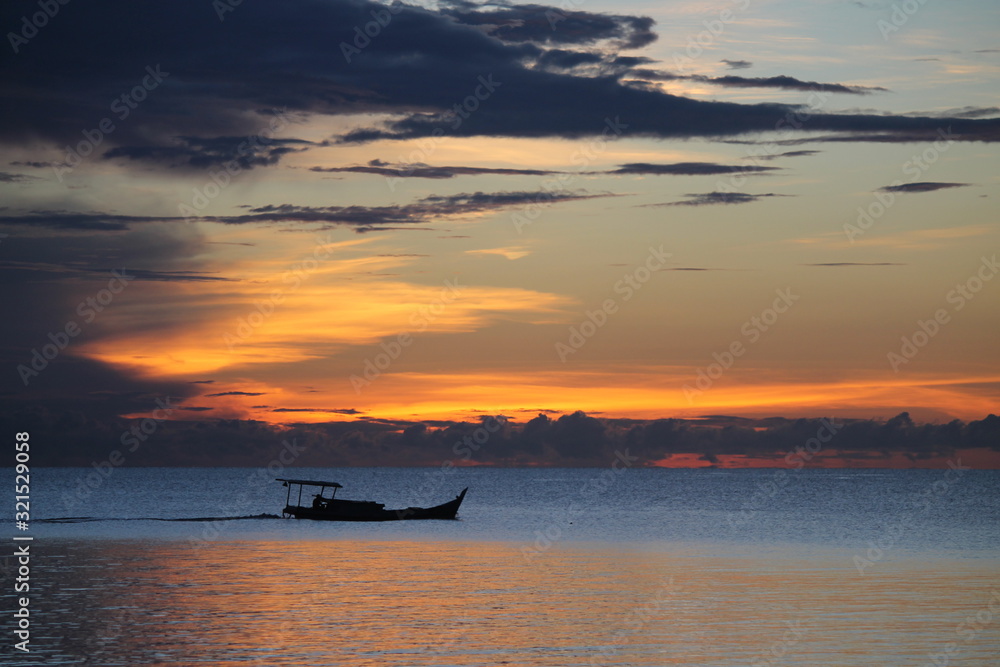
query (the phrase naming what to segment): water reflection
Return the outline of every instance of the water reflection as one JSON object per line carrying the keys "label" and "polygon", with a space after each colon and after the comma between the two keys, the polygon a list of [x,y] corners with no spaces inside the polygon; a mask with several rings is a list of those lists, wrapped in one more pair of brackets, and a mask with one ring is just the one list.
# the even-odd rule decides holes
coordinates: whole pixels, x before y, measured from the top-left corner
{"label": "water reflection", "polygon": [[[765,558],[572,545],[553,549],[529,562],[516,544],[504,542],[219,542],[196,548],[179,541],[50,541],[38,544],[38,580],[32,579],[33,635],[31,661],[3,660],[8,664],[182,665],[522,665],[793,665],[922,664],[956,637],[956,626],[986,607],[997,582],[996,564],[988,561],[885,561],[877,572],[860,576],[845,559],[779,555]],[[1000,637],[1000,614],[961,648],[959,664],[987,664]]]}

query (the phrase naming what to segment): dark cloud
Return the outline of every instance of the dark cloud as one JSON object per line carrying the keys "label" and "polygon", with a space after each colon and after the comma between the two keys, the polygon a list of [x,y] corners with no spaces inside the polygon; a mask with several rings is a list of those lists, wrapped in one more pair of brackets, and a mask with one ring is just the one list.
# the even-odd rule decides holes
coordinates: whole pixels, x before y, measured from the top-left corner
{"label": "dark cloud", "polygon": [[657,35],[652,32],[653,18],[600,14],[583,11],[572,11],[559,7],[531,4],[513,6],[495,5],[480,5],[468,2],[449,2],[447,7],[441,11],[463,25],[474,26],[503,41],[512,43],[529,42],[542,45],[559,44],[591,45],[603,42],[611,42],[619,48],[629,49],[643,47],[657,40]]}
{"label": "dark cloud", "polygon": [[436,221],[443,217],[454,217],[497,210],[539,202],[554,203],[612,196],[608,194],[591,194],[583,192],[564,192],[533,191],[529,192],[465,193],[444,196],[430,195],[408,205],[371,207],[354,206],[342,207],[312,207],[292,205],[271,205],[254,208],[246,215],[205,218],[228,224],[239,224],[259,222],[300,222],[333,225],[353,225],[361,231],[392,228],[385,225],[412,225]]}
{"label": "dark cloud", "polygon": [[942,124],[932,128],[887,132],[869,132],[861,133],[847,132],[840,134],[814,136],[807,139],[784,139],[772,142],[755,142],[759,143],[772,143],[776,145],[791,146],[807,143],[932,143],[940,141],[974,141],[991,142],[1000,141],[1000,124],[993,124],[994,119],[982,119],[983,125],[958,133],[952,132],[954,119],[938,119],[938,123],[944,120],[950,124],[946,127]]}
{"label": "dark cloud", "polygon": [[36,180],[38,177],[21,174],[6,172],[0,172],[0,183],[21,183]]}
{"label": "dark cloud", "polygon": [[577,51],[571,51],[559,49],[551,49],[542,54],[538,59],[538,63],[542,66],[547,68],[562,69],[568,70],[583,65],[592,65],[604,62],[604,58],[601,54]]}
{"label": "dark cloud", "polygon": [[[4,256],[8,258],[31,258],[0,260],[0,273],[8,292],[30,290],[40,285],[53,283],[74,284],[87,291],[93,292],[92,286],[109,280],[111,270],[122,271],[137,283],[156,281],[217,281],[221,278],[208,269],[210,260],[205,253],[201,233],[191,226],[169,225],[141,225],[127,234],[86,234],[94,226],[88,217],[83,224],[84,233],[68,233],[55,241],[50,230],[35,227],[32,216],[13,216],[20,224],[9,228],[10,234],[3,240]],[[57,229],[71,227],[74,214],[64,213],[67,219],[54,225]],[[32,294],[23,293],[22,297],[29,301]],[[133,221],[146,221],[143,217]]]}
{"label": "dark cloud", "polygon": [[188,271],[153,271],[137,269],[130,269],[129,272],[135,279],[140,280],[167,282],[198,282],[221,281],[229,281],[233,279],[218,276],[206,275]]}
{"label": "dark cloud", "polygon": [[713,271],[724,271],[728,269],[709,268],[697,267],[672,267],[670,268],[666,268],[658,269],[658,271],[688,271],[692,272]]}
{"label": "dark cloud", "polygon": [[743,60],[734,60],[724,59],[720,61],[726,64],[729,69],[733,70],[746,69],[752,67],[753,63],[751,61]]}
{"label": "dark cloud", "polygon": [[213,138],[179,137],[173,146],[120,146],[106,151],[102,157],[106,159],[125,158],[130,160],[153,162],[172,168],[185,167],[193,169],[204,169],[225,165],[231,168],[245,170],[277,164],[284,155],[295,152],[301,152],[317,144],[299,139],[259,137],[255,135],[251,140],[246,137],[217,137]]}
{"label": "dark cloud", "polygon": [[903,184],[886,186],[878,189],[879,191],[890,192],[911,193],[930,192],[943,189],[962,187],[966,187],[972,184],[964,183],[934,182],[914,182]]}
{"label": "dark cloud", "polygon": [[[127,234],[54,233],[25,224],[9,230],[3,239],[3,258],[0,262],[0,311],[18,315],[7,319],[0,331],[0,365],[7,370],[0,374],[0,393],[8,394],[3,408],[63,424],[67,433],[87,428],[88,419],[103,423],[120,415],[149,412],[157,407],[157,400],[178,402],[201,393],[205,389],[184,379],[158,380],[146,378],[128,369],[82,356],[81,350],[121,334],[123,322],[105,314],[106,309],[117,310],[119,298],[134,303],[162,306],[163,290],[156,285],[165,281],[218,281],[219,277],[205,270],[211,260],[202,245],[203,238],[194,225],[139,225]],[[163,332],[178,324],[175,313],[159,307],[144,311],[141,318],[131,318],[125,327],[135,334]],[[219,316],[194,307],[184,308],[181,327]],[[37,353],[62,335],[61,351],[46,361]],[[64,335],[72,324],[77,332],[71,339]]]}
{"label": "dark cloud", "polygon": [[632,163],[621,165],[618,169],[606,172],[610,174],[638,174],[661,175],[715,175],[739,173],[760,173],[780,169],[775,167],[729,165],[701,162],[685,162],[687,163],[663,164],[639,163]]}
{"label": "dark cloud", "polygon": [[615,196],[611,194],[592,194],[581,191],[574,192],[568,191],[516,191],[510,192],[460,194],[454,195],[431,195],[421,199],[420,203],[441,214],[458,214],[511,207],[540,201],[549,203]]}
{"label": "dark cloud", "polygon": [[407,225],[407,229],[422,229],[411,225],[432,222],[444,217],[456,217],[535,203],[549,204],[614,196],[610,194],[594,194],[581,191],[516,191],[489,193],[477,192],[443,196],[431,195],[410,204],[387,206],[316,207],[287,204],[254,207],[244,214],[224,216],[130,216],[92,212],[80,213],[61,211],[34,211],[18,214],[0,215],[0,225],[82,231],[121,231],[142,223],[172,223],[202,221],[235,225],[301,223],[329,226],[354,226],[359,232],[400,228],[391,225]]}
{"label": "dark cloud", "polygon": [[711,192],[709,193],[697,193],[687,194],[688,199],[680,201],[660,204],[655,204],[652,206],[690,206],[723,205],[750,203],[766,197],[789,196],[772,193],[758,194],[753,194],[734,192]]}
{"label": "dark cloud", "polygon": [[788,151],[776,154],[769,154],[752,156],[748,156],[748,159],[761,160],[770,160],[788,157],[798,157],[815,155],[821,153],[821,151],[815,150],[797,150],[795,151]]}
{"label": "dark cloud", "polygon": [[733,87],[774,88],[789,90],[815,91],[846,94],[865,95],[877,92],[884,92],[888,89],[881,87],[871,87],[833,83],[824,83],[800,80],[789,76],[782,76],[750,78],[729,75],[720,77],[691,77],[697,80],[716,85]]}
{"label": "dark cloud", "polygon": [[[5,394],[4,407],[0,421],[11,426],[19,423],[49,434],[48,441],[65,456],[73,457],[78,446],[104,449],[103,459],[112,448],[120,446],[123,429],[115,426],[127,423],[120,415],[147,413],[164,406],[177,407],[197,391],[194,387],[182,381],[152,380],[132,376],[126,372],[103,363],[74,355],[74,346],[89,334],[87,330],[24,385],[17,370],[18,366],[31,364],[31,350],[50,342],[45,332],[59,330],[45,321],[45,328],[39,331],[7,330],[3,333],[5,346],[0,351],[0,362],[5,370],[0,376],[0,390]],[[91,445],[82,444],[90,439]]]}
{"label": "dark cloud", "polygon": [[993,106],[989,107],[980,107],[967,106],[959,108],[946,110],[936,115],[943,117],[976,118],[1000,115],[1000,107]]}
{"label": "dark cloud", "polygon": [[10,260],[0,260],[0,269],[7,269],[25,272],[31,272],[36,276],[46,276],[52,278],[70,279],[83,276],[91,279],[95,274],[105,276],[114,271],[119,271],[129,280],[164,282],[191,282],[228,281],[232,279],[217,276],[207,275],[192,271],[158,271],[138,269],[133,269],[126,267],[105,267],[97,268],[51,264],[41,262]]}
{"label": "dark cloud", "polygon": [[223,392],[205,395],[205,397],[213,397],[236,396],[256,396],[265,395],[265,393],[261,392],[227,391],[229,392]]}
{"label": "dark cloud", "polygon": [[68,230],[91,231],[121,231],[129,228],[131,224],[164,219],[176,220],[181,218],[151,218],[144,216],[131,216],[115,214],[95,213],[80,213],[65,211],[38,210],[22,214],[14,214],[0,215],[0,225],[24,226],[34,228],[46,228]]}
{"label": "dark cloud", "polygon": [[8,164],[12,166],[21,166],[33,168],[50,168],[60,166],[56,163],[39,161],[12,161]]}
{"label": "dark cloud", "polygon": [[[730,454],[774,458],[776,467],[785,467],[784,452],[793,452],[824,427],[820,419],[744,419],[721,416],[695,419],[601,419],[579,412],[554,418],[542,413],[521,424],[508,419],[480,449],[458,448],[466,437],[472,438],[484,421],[493,424],[497,418],[484,415],[477,421],[453,422],[412,422],[361,417],[355,420],[278,426],[250,420],[220,419],[194,421],[175,419],[165,422],[149,439],[156,443],[129,454],[128,465],[191,466],[258,466],[272,460],[285,439],[305,448],[296,463],[303,466],[440,465],[441,461],[463,459],[489,465],[607,466],[619,451],[637,457],[637,465],[647,465],[676,454],[695,454],[711,461]],[[979,421],[916,425],[905,412],[887,421],[861,420],[835,420],[841,427],[836,435],[838,452],[846,458],[889,458],[894,452],[921,459],[953,454],[958,450],[980,448],[1000,449],[1000,418],[991,415]],[[9,431],[30,430],[35,437],[51,445],[38,451],[37,465],[88,465],[105,459],[109,451],[120,446],[120,435],[140,422],[113,416],[72,416],[70,411],[16,407],[0,415],[0,425]]]}
{"label": "dark cloud", "polygon": [[782,75],[770,77],[758,77],[750,78],[733,75],[714,77],[702,75],[681,75],[648,69],[636,69],[621,73],[652,81],[665,81],[688,80],[728,87],[751,88],[774,88],[786,90],[798,90],[812,92],[865,95],[888,90],[881,87],[869,87],[836,83],[825,83],[801,80],[790,76]]}
{"label": "dark cloud", "polygon": [[633,68],[642,65],[652,64],[658,62],[655,60],[647,57],[639,56],[615,56],[609,59],[607,58],[603,59],[614,68]]}
{"label": "dark cloud", "polygon": [[341,414],[349,414],[347,415],[361,414],[361,412],[355,409],[334,409],[312,408],[273,408],[271,412],[284,413],[309,412],[317,412]]}
{"label": "dark cloud", "polygon": [[[6,110],[0,141],[9,145],[74,149],[106,118],[115,128],[101,137],[94,155],[150,160],[157,165],[217,164],[232,156],[231,138],[259,136],[277,108],[291,119],[280,143],[248,157],[248,165],[274,164],[285,152],[309,146],[294,139],[294,123],[311,116],[393,114],[384,122],[346,132],[338,141],[415,138],[429,136],[597,137],[612,123],[631,136],[676,137],[719,137],[774,130],[804,108],[779,104],[748,104],[695,100],[621,82],[627,60],[614,65],[614,50],[640,47],[655,41],[652,18],[592,13],[536,4],[512,6],[451,3],[437,11],[401,4],[381,33],[356,49],[354,28],[372,21],[372,12],[387,12],[386,6],[357,0],[301,0],[293,11],[278,3],[241,3],[220,22],[210,2],[181,0],[153,7],[125,0],[108,0],[97,5],[71,3],[0,69],[0,102]],[[804,129],[874,137],[929,132],[950,124],[957,140],[998,140],[1000,120],[811,113]],[[858,93],[871,91],[841,84],[814,84],[789,77],[750,79],[719,77],[717,83]],[[559,71],[537,65],[549,48],[602,55],[608,64]],[[163,71],[160,82],[127,111],[111,102],[142,88],[149,67]],[[24,10],[14,2],[0,6],[0,24],[18,26]],[[574,57],[556,53],[553,62]]]}
{"label": "dark cloud", "polygon": [[447,179],[462,175],[521,175],[540,176],[563,173],[549,170],[493,168],[485,168],[461,166],[432,166],[421,163],[405,164],[393,164],[376,159],[371,161],[366,165],[360,165],[345,167],[312,167],[309,171],[320,172],[344,172],[377,174],[389,177],[408,178]]}
{"label": "dark cloud", "polygon": [[904,263],[886,262],[833,262],[829,263],[816,263],[804,264],[804,266],[825,267],[845,267],[868,266],[904,266]]}
{"label": "dark cloud", "polygon": [[[335,167],[312,167],[310,171],[321,172],[345,172],[378,174],[389,177],[412,178],[445,179],[463,175],[523,175],[540,176],[570,173],[589,175],[609,174],[614,175],[714,175],[740,173],[759,173],[779,169],[774,167],[727,165],[717,163],[693,162],[666,164],[644,163],[628,163],[611,170],[566,172],[553,170],[486,168],[459,166],[432,166],[420,163],[408,164],[391,164],[376,159],[363,166]],[[798,151],[800,155],[811,151]]]}

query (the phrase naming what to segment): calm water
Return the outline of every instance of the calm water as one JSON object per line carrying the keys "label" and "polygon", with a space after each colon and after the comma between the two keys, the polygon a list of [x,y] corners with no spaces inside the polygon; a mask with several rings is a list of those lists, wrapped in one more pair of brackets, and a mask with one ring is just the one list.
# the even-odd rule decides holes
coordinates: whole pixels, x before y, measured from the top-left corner
{"label": "calm water", "polygon": [[[458,521],[349,524],[239,517],[281,513],[286,491],[265,472],[248,469],[122,469],[106,477],[80,469],[43,469],[32,472],[31,655],[10,651],[12,628],[5,613],[2,664],[183,665],[935,665],[998,665],[1000,652],[1000,474],[992,471],[795,471],[488,469],[293,469],[291,477],[340,480],[346,486],[337,496],[384,501],[388,507],[437,504],[470,487]],[[12,609],[13,568],[10,558],[1,560],[5,609]],[[42,523],[38,519],[62,517],[99,519],[76,523]],[[3,488],[12,488],[11,470],[4,470]],[[210,517],[215,521],[153,521]]]}

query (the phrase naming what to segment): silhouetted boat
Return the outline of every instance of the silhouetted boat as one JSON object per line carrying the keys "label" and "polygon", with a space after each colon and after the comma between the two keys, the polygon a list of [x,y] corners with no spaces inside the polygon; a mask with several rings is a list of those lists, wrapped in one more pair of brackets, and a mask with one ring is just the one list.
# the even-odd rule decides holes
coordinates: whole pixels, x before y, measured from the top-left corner
{"label": "silhouetted boat", "polygon": [[[384,504],[371,501],[363,501],[336,499],[335,494],[343,486],[335,482],[284,479],[275,478],[288,488],[283,515],[303,519],[346,521],[383,521],[433,519],[454,519],[468,489],[466,488],[454,499],[437,506],[427,508],[411,507],[403,509],[385,509]],[[310,506],[302,506],[302,491],[305,486],[320,486],[320,492],[314,495]],[[299,487],[297,505],[291,505],[290,498],[293,484]],[[322,496],[326,488],[333,488],[332,494],[329,498]]]}

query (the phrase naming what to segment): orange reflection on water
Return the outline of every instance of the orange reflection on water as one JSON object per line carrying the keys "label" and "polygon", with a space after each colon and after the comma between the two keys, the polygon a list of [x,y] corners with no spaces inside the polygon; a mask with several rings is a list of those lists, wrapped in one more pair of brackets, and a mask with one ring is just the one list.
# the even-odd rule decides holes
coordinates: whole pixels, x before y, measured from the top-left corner
{"label": "orange reflection on water", "polygon": [[[40,596],[39,622],[68,647],[102,665],[168,664],[271,665],[568,665],[767,664],[904,664],[922,664],[929,652],[956,638],[956,627],[970,614],[986,609],[996,585],[996,562],[887,560],[858,575],[848,554],[788,547],[727,556],[724,546],[625,548],[559,544],[528,559],[517,543],[344,541],[206,543],[198,547],[179,542],[53,542],[45,546],[47,592]],[[1000,616],[962,647],[964,659],[987,659],[1000,636]]]}

